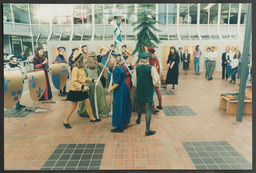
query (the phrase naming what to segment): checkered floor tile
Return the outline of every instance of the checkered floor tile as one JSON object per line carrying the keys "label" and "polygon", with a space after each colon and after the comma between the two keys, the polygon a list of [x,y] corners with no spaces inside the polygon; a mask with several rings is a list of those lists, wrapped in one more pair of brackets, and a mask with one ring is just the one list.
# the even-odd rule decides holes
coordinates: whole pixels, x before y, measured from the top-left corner
{"label": "checkered floor tile", "polygon": [[5,111],[4,112],[4,117],[11,118],[23,118],[30,114],[31,113],[30,111],[20,110],[16,110],[16,107],[13,107]]}
{"label": "checkered floor tile", "polygon": [[105,144],[59,144],[58,146],[41,168],[41,170],[99,170],[101,163],[103,152],[104,152]]}
{"label": "checkered floor tile", "polygon": [[190,116],[197,115],[190,107],[186,106],[163,106],[163,111],[166,116]]}
{"label": "checkered floor tile", "polygon": [[250,163],[240,154],[231,146],[225,141],[213,141],[209,142],[184,142],[183,145],[185,148],[193,163],[197,169],[208,169],[217,170],[222,169],[220,170],[227,169],[238,169],[236,170],[245,169],[252,169],[252,164]]}
{"label": "checkered floor tile", "polygon": [[172,90],[168,90],[164,89],[166,90],[160,90],[161,94],[164,95],[175,95],[174,92],[170,91]]}

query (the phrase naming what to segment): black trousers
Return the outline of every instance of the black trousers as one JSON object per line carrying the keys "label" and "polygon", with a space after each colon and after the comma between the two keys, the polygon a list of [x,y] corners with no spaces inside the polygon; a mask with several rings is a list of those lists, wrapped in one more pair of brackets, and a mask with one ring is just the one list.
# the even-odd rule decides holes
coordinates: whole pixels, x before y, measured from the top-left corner
{"label": "black trousers", "polygon": [[[226,76],[226,80],[228,78],[228,74],[227,74],[227,65],[222,65],[222,79],[225,79],[225,76]],[[226,74],[226,75],[225,74]]]}

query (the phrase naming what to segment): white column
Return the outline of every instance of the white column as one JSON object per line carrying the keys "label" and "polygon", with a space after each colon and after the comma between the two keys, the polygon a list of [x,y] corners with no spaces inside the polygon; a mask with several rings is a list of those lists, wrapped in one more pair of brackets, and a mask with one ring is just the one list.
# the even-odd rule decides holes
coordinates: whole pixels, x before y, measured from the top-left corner
{"label": "white column", "polygon": [[[157,3],[156,6],[156,20],[158,23],[158,8],[159,8]],[[156,35],[159,40],[159,32],[156,32]],[[159,29],[158,26],[159,26],[157,22],[156,24],[156,28]]]}
{"label": "white column", "polygon": [[32,51],[34,54],[34,41],[32,27],[32,23],[30,11],[30,4],[28,4],[28,8],[29,18],[30,32],[31,36],[30,34],[31,37],[32,45]]}
{"label": "white column", "polygon": [[239,3],[238,17],[237,26],[237,34],[242,41],[242,36],[240,34],[240,25],[241,17],[242,7],[242,3]]}
{"label": "white column", "polygon": [[10,4],[11,15],[12,17],[13,30],[15,30],[14,21],[14,16],[12,6],[12,4]]}
{"label": "white column", "polygon": [[[95,4],[92,4],[92,29],[93,29],[91,41],[94,41],[95,29],[95,15],[94,10],[95,12]],[[104,5],[103,4],[103,6],[104,6]],[[83,26],[83,28],[84,28],[84,27]],[[84,29],[83,30],[84,32]]]}
{"label": "white column", "polygon": [[179,30],[179,19],[180,11],[179,7],[180,9],[180,5],[178,2],[177,7],[177,15],[176,19],[177,23],[177,33],[179,41],[181,41]]}
{"label": "white column", "polygon": [[221,11],[221,3],[219,3],[218,6],[218,14],[217,27],[217,32],[220,38],[220,40],[224,40],[223,39],[220,33],[220,25]]}
{"label": "white column", "polygon": [[199,27],[200,23],[200,3],[198,3],[197,10],[197,32],[200,42],[202,39],[200,33]]}
{"label": "white column", "polygon": [[72,4],[72,8],[71,21],[71,33],[69,41],[72,41],[74,32],[74,7]]}

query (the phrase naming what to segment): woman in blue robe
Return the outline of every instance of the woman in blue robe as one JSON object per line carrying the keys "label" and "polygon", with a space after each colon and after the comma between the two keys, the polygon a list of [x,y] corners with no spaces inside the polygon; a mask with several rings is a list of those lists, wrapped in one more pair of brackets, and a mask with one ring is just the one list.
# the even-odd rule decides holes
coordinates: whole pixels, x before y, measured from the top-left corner
{"label": "woman in blue robe", "polygon": [[112,56],[110,59],[111,62],[116,64],[115,65],[113,72],[113,86],[108,90],[109,94],[112,90],[113,92],[113,109],[112,122],[112,126],[116,127],[117,128],[111,130],[111,132],[122,132],[130,121],[131,116],[132,114],[132,110],[130,94],[127,84],[126,85],[125,80],[126,74],[125,69],[123,66],[124,64],[120,56],[115,56],[115,54],[112,54]]}

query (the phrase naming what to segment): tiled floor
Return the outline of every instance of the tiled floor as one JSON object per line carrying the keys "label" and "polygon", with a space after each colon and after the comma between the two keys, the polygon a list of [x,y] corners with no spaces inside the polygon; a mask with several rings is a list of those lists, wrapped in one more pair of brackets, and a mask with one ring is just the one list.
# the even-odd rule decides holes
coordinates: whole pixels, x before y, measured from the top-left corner
{"label": "tiled floor", "polygon": [[189,116],[196,115],[196,114],[190,107],[186,106],[163,106],[163,111],[166,116]]}
{"label": "tiled floor", "polygon": [[[133,113],[129,126],[123,133],[114,134],[109,131],[112,129],[112,117],[103,119],[98,123],[90,123],[89,118],[84,118],[79,116],[76,109],[70,119],[71,129],[65,129],[62,124],[70,102],[60,101],[64,98],[57,96],[58,91],[53,89],[53,101],[57,101],[57,103],[39,103],[39,106],[50,108],[53,112],[34,114],[30,114],[22,118],[26,125],[11,120],[21,118],[10,118],[10,122],[6,117],[4,123],[4,166],[5,170],[22,170],[67,169],[73,170],[78,169],[86,170],[91,169],[109,170],[112,169],[144,169],[247,169],[251,168],[252,158],[252,115],[244,115],[241,123],[236,123],[236,115],[227,114],[224,110],[219,109],[219,98],[218,94],[228,92],[232,93],[237,92],[239,86],[231,84],[228,81],[220,79],[220,73],[215,73],[212,81],[205,80],[204,75],[196,76],[192,72],[188,75],[179,75],[179,85],[175,87],[174,91],[175,95],[162,95],[164,109],[157,114],[152,115],[151,129],[156,131],[156,135],[145,137],[145,120],[143,115],[140,125],[136,124],[137,113]],[[166,107],[176,107],[176,112],[181,107],[188,108],[194,112],[197,116],[166,116],[164,111]],[[22,97],[21,104],[31,107],[33,107],[29,94]],[[101,150],[102,156],[96,152],[98,146],[102,146]],[[172,90],[169,84],[166,90]],[[107,96],[107,101],[109,104],[109,96]],[[92,146],[97,147],[92,150]]]}
{"label": "tiled floor", "polygon": [[5,111],[4,112],[4,117],[13,118],[13,117],[18,118],[23,118],[30,114],[31,112],[23,110],[17,110],[15,109],[17,108],[13,107]]}
{"label": "tiled floor", "polygon": [[175,95],[173,91],[164,89],[160,89],[161,94],[164,95]]}

